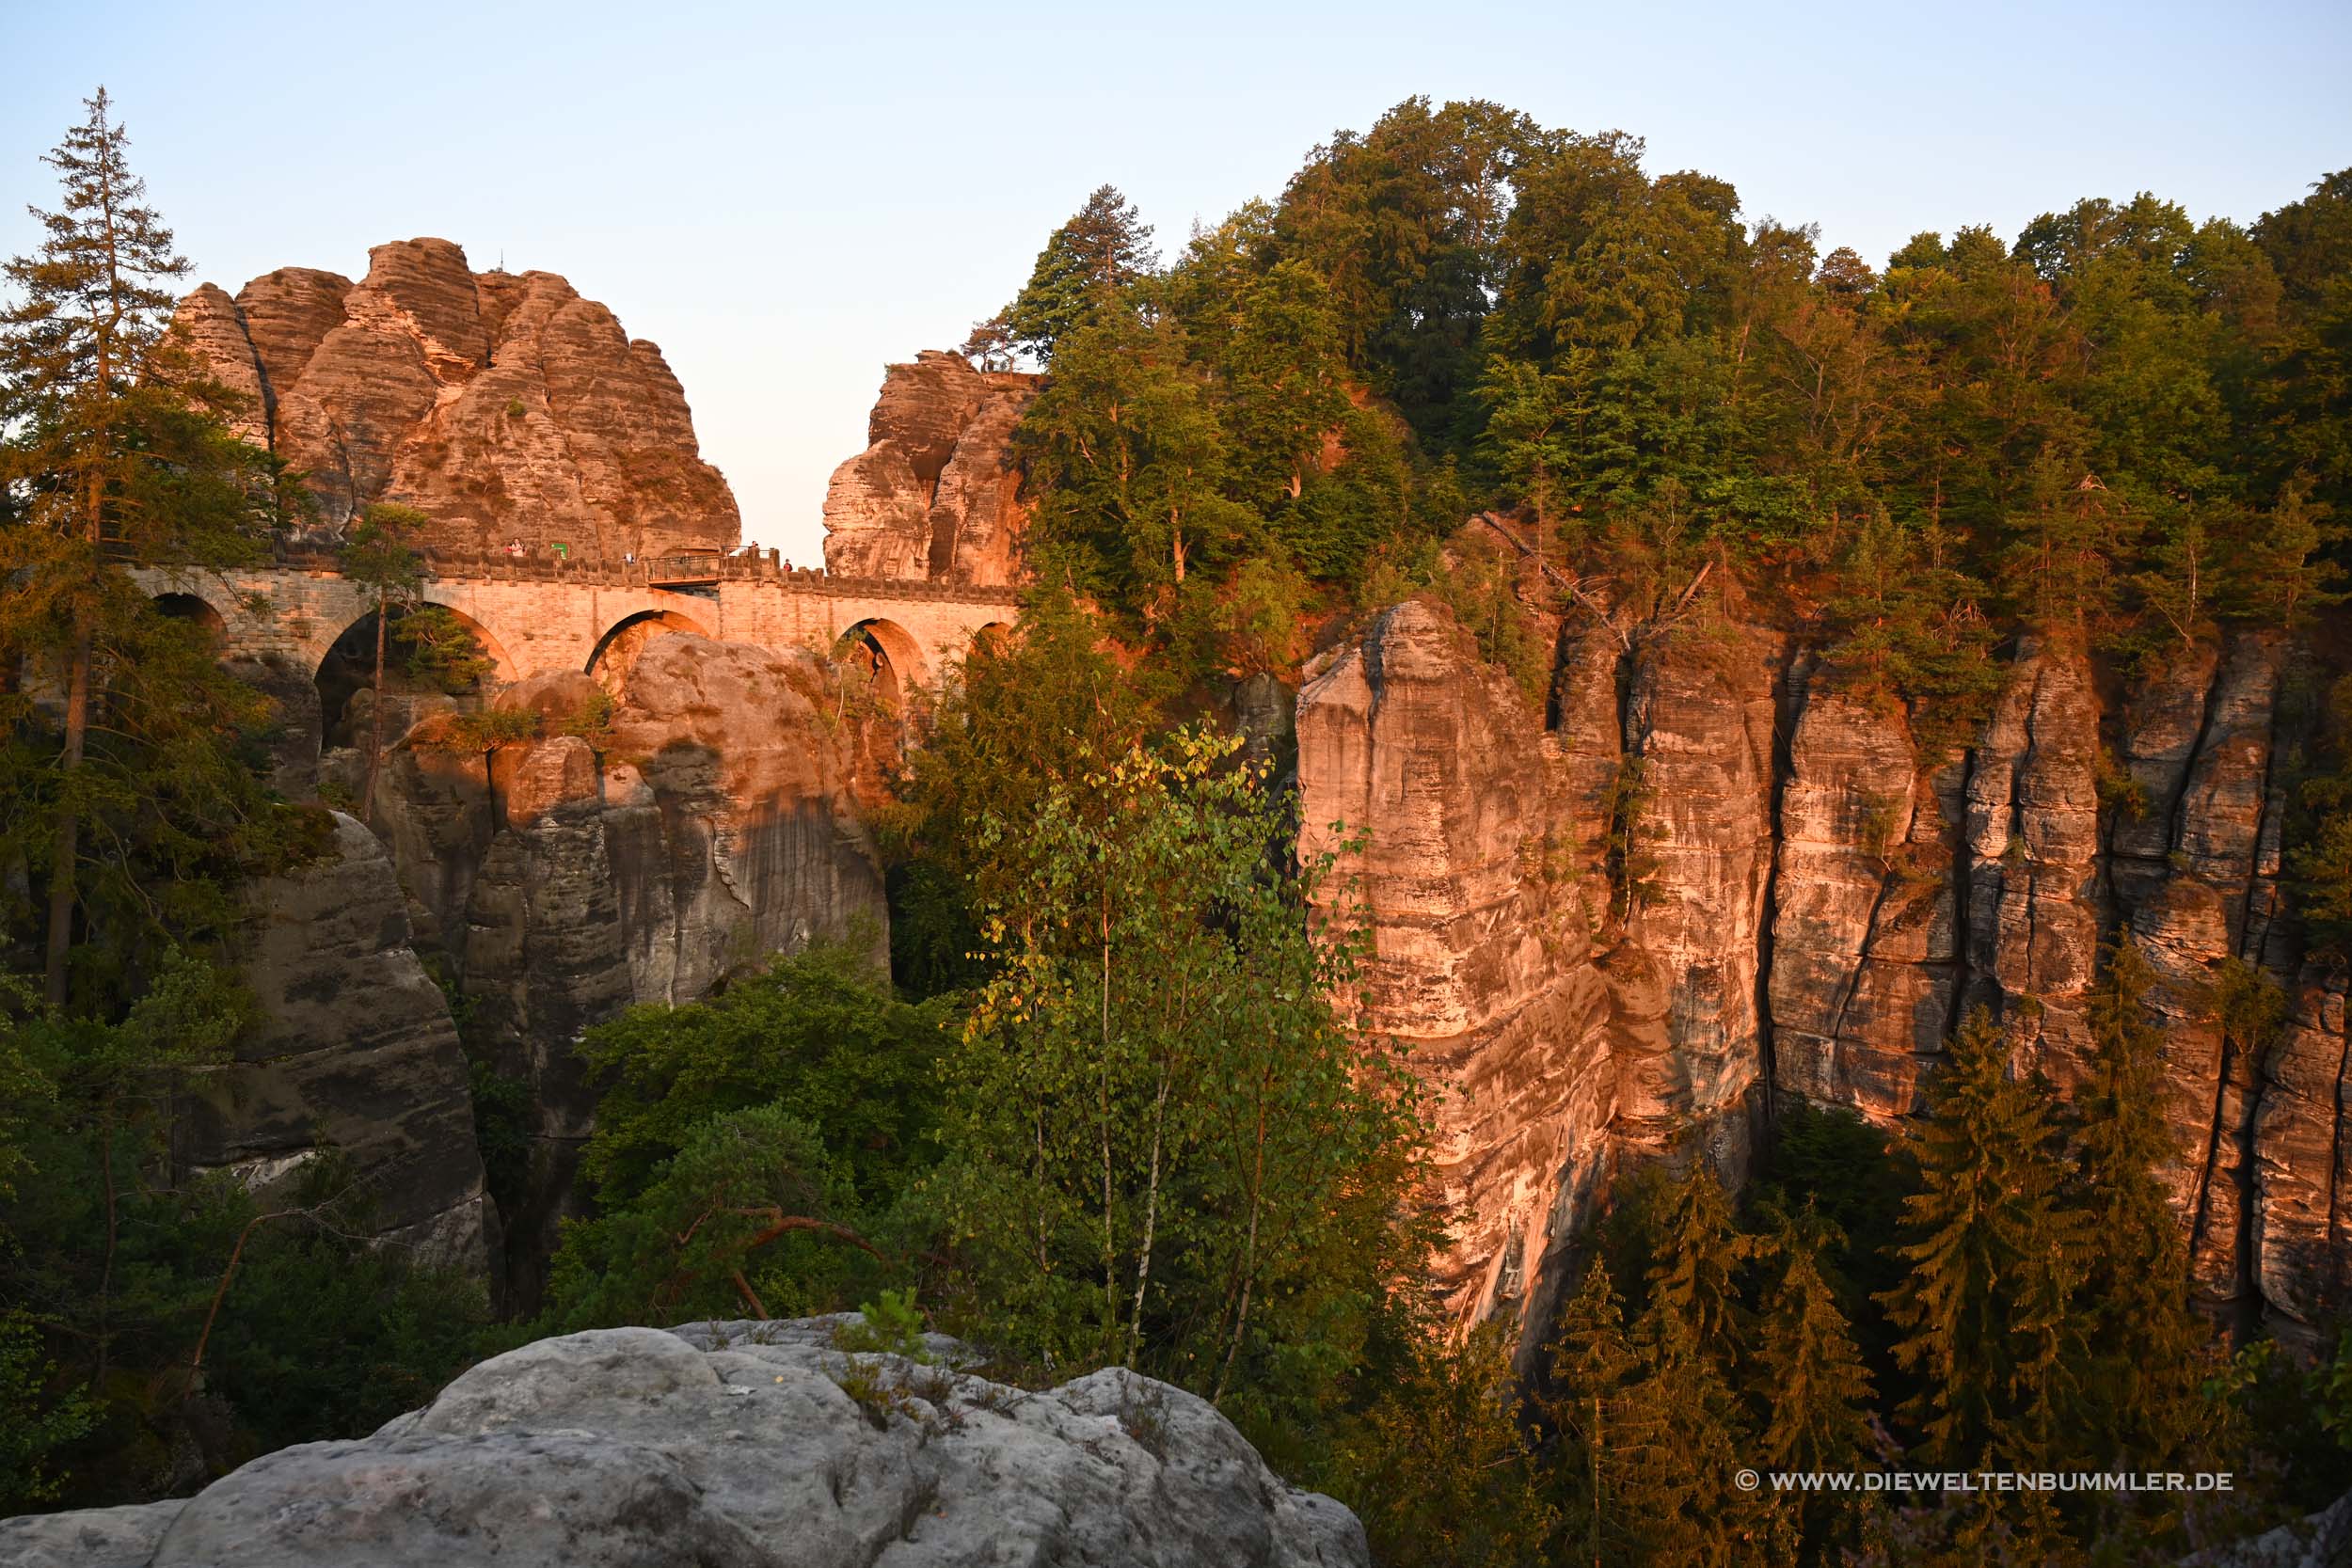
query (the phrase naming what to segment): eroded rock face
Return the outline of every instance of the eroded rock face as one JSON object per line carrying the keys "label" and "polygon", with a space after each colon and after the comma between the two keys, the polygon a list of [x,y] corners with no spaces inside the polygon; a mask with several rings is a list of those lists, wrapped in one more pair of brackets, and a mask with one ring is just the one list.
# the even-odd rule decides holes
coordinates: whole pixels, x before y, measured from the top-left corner
{"label": "eroded rock face", "polygon": [[1692,1121],[1720,1130],[1708,1140],[1714,1160],[1736,1179],[1747,1158],[1744,1118],[1731,1116],[1762,1083],[1764,1022],[1758,1008],[1772,861],[1777,641],[1756,627],[1728,623],[1673,632],[1636,645],[1622,731],[1626,755],[1639,764],[1626,774],[1634,852],[1644,863],[1632,876],[1624,935],[1610,962],[1622,997],[1650,1026],[1621,1032],[1618,1057],[1621,1132],[1629,1139],[1662,1149]]}
{"label": "eroded rock face", "polygon": [[1284,1486],[1229,1422],[1200,1398],[1117,1369],[1039,1394],[1009,1388],[952,1368],[971,1362],[962,1347],[931,1336],[932,1367],[892,1356],[862,1357],[870,1385],[890,1394],[862,1404],[842,1387],[850,1359],[829,1344],[834,1319],[600,1330],[541,1341],[472,1368],[422,1410],[399,1418],[364,1441],[307,1444],[257,1460],[184,1501],[0,1524],[0,1549],[64,1568],[186,1568],[231,1561],[259,1568],[331,1560],[427,1566],[494,1560],[526,1568],[691,1562],[711,1568],[916,1568],[981,1562],[1052,1562],[1074,1568],[1361,1568],[1370,1561],[1360,1524],[1336,1501]]}
{"label": "eroded rock face", "polygon": [[[1433,1264],[1436,1285],[1462,1317],[1518,1313],[1532,1343],[1544,1330],[1566,1241],[1609,1167],[1695,1136],[1697,1149],[1733,1175],[1763,1107],[1760,1093],[1855,1109],[1888,1125],[1914,1111],[1947,1037],[1969,1007],[1988,1006],[2018,1031],[2021,1062],[2070,1093],[2092,1068],[2088,1006],[2104,946],[2128,933],[2148,959],[2166,1045],[2167,1111],[2178,1154],[2166,1171],[2201,1297],[2217,1310],[2301,1338],[2352,1299],[2345,1006],[2341,979],[2303,973],[2278,882],[2286,793],[2272,760],[2294,742],[2279,640],[2256,633],[2189,650],[2130,682],[2100,676],[2083,649],[2028,638],[2017,648],[1983,728],[1966,747],[1923,748],[1899,708],[1736,615],[1629,638],[1572,621],[1558,648],[1548,719],[1486,664],[1441,610],[1415,602],[1390,611],[1311,675],[1298,698],[1298,770],[1308,848],[1339,818],[1371,837],[1352,862],[1374,938],[1368,1024],[1407,1042],[1439,1089],[1440,1197],[1456,1225],[1454,1248]],[[2284,983],[2284,1020],[2265,1029],[2243,995]]]}
{"label": "eroded rock face", "polygon": [[605,806],[634,996],[680,1003],[701,997],[726,971],[759,956],[858,934],[886,954],[887,913],[874,845],[859,817],[850,786],[853,742],[816,656],[797,649],[779,652],[680,634],[655,639],[633,666],[625,701],[615,718],[605,782]]}
{"label": "eroded rock face", "polygon": [[339,1151],[368,1194],[377,1234],[410,1247],[422,1261],[480,1271],[486,1265],[484,1172],[474,1143],[467,1067],[444,996],[413,950],[401,894],[383,847],[355,820],[338,814],[330,850],[313,865],[252,889],[260,928],[243,972],[262,1021],[238,1042],[233,1061],[203,1070],[177,1131],[179,1158],[196,1169],[230,1169],[258,1192],[283,1190],[326,1143]]}
{"label": "eroded rock face", "polygon": [[[498,706],[541,714],[547,737],[486,751],[453,750],[451,703],[434,696],[387,707],[390,749],[378,778],[375,819],[414,914],[419,942],[467,1001],[469,1041],[501,1074],[524,1085],[530,1160],[521,1193],[506,1193],[506,1282],[513,1304],[533,1303],[591,1125],[596,1096],[576,1046],[585,1031],[636,1002],[691,1003],[730,974],[818,941],[859,940],[886,962],[887,912],[877,854],[851,793],[857,738],[818,658],[667,631],[647,641],[630,665],[607,727],[593,736],[561,733],[605,699],[597,682],[580,673],[533,678],[501,691]],[[356,792],[361,752],[344,749],[329,768]]]}
{"label": "eroded rock face", "polygon": [[1956,893],[1950,875],[1958,827],[1956,766],[1942,780],[1924,774],[1900,706],[1849,693],[1828,671],[1805,672],[1782,787],[1769,999],[1777,1087],[1817,1103],[1851,1105],[1887,1121],[1915,1108],[1921,1076],[1950,1028],[1956,971]]}
{"label": "eroded rock face", "polygon": [[834,574],[999,586],[1021,581],[1017,548],[1024,517],[1009,443],[1012,431],[1035,393],[1038,377],[1021,372],[979,372],[959,355],[926,350],[914,363],[890,366],[869,422],[869,448],[842,464],[832,476],[824,506],[826,566]]}
{"label": "eroded rock face", "polygon": [[192,345],[217,378],[253,397],[244,431],[307,473],[330,531],[378,500],[409,504],[434,519],[421,543],[443,554],[497,550],[515,539],[539,550],[562,542],[575,558],[651,557],[679,548],[732,546],[740,520],[724,478],[702,460],[682,390],[652,343],[628,339],[612,313],[551,273],[473,273],[461,248],[442,239],[419,239],[376,246],[359,283],[311,269],[282,269],[247,283],[234,299],[212,284],[191,294],[179,312]]}
{"label": "eroded rock face", "polygon": [[1562,1249],[1604,1177],[1618,1091],[1610,1038],[1611,987],[1588,956],[1597,918],[1588,883],[1559,857],[1574,817],[1561,751],[1514,683],[1480,662],[1468,637],[1442,609],[1416,599],[1391,610],[1300,689],[1295,723],[1306,854],[1339,850],[1330,823],[1364,836],[1361,850],[1342,855],[1327,884],[1328,913],[1367,923],[1373,943],[1365,967],[1363,1027],[1409,1045],[1416,1070],[1446,1091],[1437,1104],[1437,1195],[1455,1223],[1455,1245],[1434,1262],[1432,1283],[1456,1315],[1472,1320],[1502,1312],[1542,1322],[1562,1283]]}

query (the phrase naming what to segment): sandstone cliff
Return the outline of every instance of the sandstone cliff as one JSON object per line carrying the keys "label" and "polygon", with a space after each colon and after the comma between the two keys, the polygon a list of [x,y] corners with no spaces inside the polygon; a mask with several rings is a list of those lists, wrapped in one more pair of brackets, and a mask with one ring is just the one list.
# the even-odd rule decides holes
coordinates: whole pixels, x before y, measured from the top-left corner
{"label": "sandstone cliff", "polygon": [[935,1568],[985,1561],[1065,1564],[1069,1568],[1362,1568],[1369,1559],[1361,1525],[1335,1500],[1285,1486],[1227,1419],[1196,1396],[1115,1368],[1034,1393],[954,1369],[973,1359],[956,1341],[928,1336],[931,1366],[887,1354],[852,1359],[830,1346],[834,1319],[601,1330],[537,1342],[471,1368],[430,1403],[359,1441],[306,1444],[258,1459],[185,1500],[0,1521],[0,1558],[63,1568],[150,1568],[233,1562],[254,1568],[334,1561],[427,1566],[489,1560],[533,1568],[689,1562],[712,1568]]}
{"label": "sandstone cliff", "polygon": [[[501,1075],[523,1085],[531,1169],[507,1201],[509,1281],[517,1302],[531,1302],[566,1206],[579,1148],[590,1131],[595,1098],[575,1048],[583,1031],[635,1002],[687,1003],[705,995],[730,972],[820,940],[856,940],[886,953],[887,913],[876,849],[859,819],[851,776],[858,739],[822,662],[799,649],[780,653],[679,632],[652,638],[635,658],[606,729],[474,751],[451,750],[449,700],[433,697],[400,706],[377,793],[375,820],[415,921],[418,946],[465,1001],[469,1041]],[[497,694],[499,706],[537,710],[557,723],[589,709],[599,689],[585,674],[526,680]],[[349,745],[328,752],[327,770],[356,790],[364,752]],[[363,702],[344,722],[347,740],[367,721]]]}
{"label": "sandstone cliff", "polygon": [[196,1169],[226,1169],[263,1195],[287,1186],[328,1146],[345,1162],[379,1236],[410,1248],[424,1262],[480,1271],[486,1265],[485,1238],[491,1221],[476,1147],[466,1062],[442,992],[420,961],[389,861],[377,842],[354,819],[338,814],[329,851],[310,866],[251,889],[259,933],[243,973],[263,1021],[238,1041],[232,1060],[199,1072],[188,1110],[176,1126],[176,1157]]}
{"label": "sandstone cliff", "polygon": [[826,567],[834,574],[1000,586],[1021,581],[1018,548],[1024,515],[1009,448],[1010,434],[1034,395],[1038,377],[1021,372],[981,372],[959,355],[927,350],[914,363],[890,366],[869,422],[869,447],[834,470],[824,503]]}
{"label": "sandstone cliff", "polygon": [[435,520],[422,543],[443,554],[493,550],[517,539],[542,552],[560,542],[577,558],[652,557],[677,549],[731,547],[741,531],[736,504],[723,478],[701,458],[684,394],[654,344],[626,337],[613,314],[551,273],[472,272],[461,248],[442,239],[419,239],[375,246],[360,282],[307,268],[284,268],[249,282],[234,296],[209,283],[183,301],[179,318],[210,373],[250,398],[244,433],[307,474],[326,527],[338,530],[365,505],[385,500],[417,507]]}
{"label": "sandstone cliff", "polygon": [[[1965,1007],[1985,1004],[2017,1023],[2031,1058],[2063,1091],[2088,1071],[2087,996],[2101,944],[2128,930],[2151,958],[2165,1022],[2175,1197],[2201,1294],[2214,1308],[2297,1336],[2347,1304],[2346,1018],[2342,981],[2300,973],[2277,881],[2285,795],[2271,762],[2295,742],[2276,640],[2241,634],[2126,684],[2105,678],[2083,650],[2025,640],[1975,744],[1947,756],[1923,753],[1899,708],[1858,695],[1803,645],[1742,611],[1735,596],[1671,628],[1606,626],[1579,612],[1562,630],[1546,712],[1487,665],[1441,607],[1409,601],[1309,672],[1295,715],[1303,821],[1367,831],[1370,847],[1350,864],[1374,940],[1366,1022],[1407,1042],[1442,1090],[1438,1176],[1458,1240],[1436,1268],[1456,1313],[1518,1315],[1532,1338],[1547,1324],[1568,1243],[1613,1162],[1662,1150],[1686,1132],[1734,1176],[1776,1098],[1850,1106],[1888,1123],[1915,1108],[1921,1082]],[[2244,1001],[2265,974],[2291,998],[2280,1024]]]}

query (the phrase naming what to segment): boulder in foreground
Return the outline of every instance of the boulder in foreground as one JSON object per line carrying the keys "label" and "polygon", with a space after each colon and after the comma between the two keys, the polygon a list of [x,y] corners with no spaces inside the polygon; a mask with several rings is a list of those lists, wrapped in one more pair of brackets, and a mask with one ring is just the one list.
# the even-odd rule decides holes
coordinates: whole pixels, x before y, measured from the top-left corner
{"label": "boulder in foreground", "polygon": [[511,1568],[944,1568],[952,1564],[1059,1564],[1073,1568],[1359,1568],[1369,1560],[1360,1524],[1338,1502],[1284,1485],[1230,1423],[1198,1397],[1118,1369],[1096,1372],[1043,1393],[1017,1389],[955,1369],[963,1347],[931,1336],[932,1366],[888,1354],[850,1355],[833,1347],[836,1318],[593,1331],[537,1342],[472,1368],[432,1402],[361,1440],[301,1445],[254,1461],[187,1500],[0,1522],[0,1562],[53,1568],[277,1568],[323,1563],[443,1568],[491,1560]]}

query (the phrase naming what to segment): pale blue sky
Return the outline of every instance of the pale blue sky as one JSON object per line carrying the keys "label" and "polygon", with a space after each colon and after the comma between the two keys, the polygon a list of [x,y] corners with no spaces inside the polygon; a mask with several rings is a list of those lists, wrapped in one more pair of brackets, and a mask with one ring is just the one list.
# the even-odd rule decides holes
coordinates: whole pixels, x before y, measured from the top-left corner
{"label": "pale blue sky", "polygon": [[0,251],[22,252],[34,238],[21,207],[54,194],[37,161],[103,80],[133,132],[135,160],[203,277],[230,286],[285,263],[360,274],[370,244],[426,233],[458,241],[477,265],[556,270],[661,346],[686,387],[707,456],[725,469],[744,506],[747,536],[814,560],[826,475],[858,448],[883,363],[953,342],[1018,287],[1047,231],[1106,179],[1130,193],[1167,243],[1280,184],[1310,146],[1413,93],[1496,99],[1556,126],[1646,135],[1653,171],[1692,166],[1735,182],[1750,215],[1811,222],[1875,261],[1915,231],[1987,221],[2005,233],[2079,197],[2152,189],[2203,215],[2252,218],[2352,158],[2352,5],[2335,4],[1556,5],[1232,3],[1134,8],[997,4],[789,7],[707,4],[516,6],[276,4],[194,7],[0,0],[9,91],[0,98]]}

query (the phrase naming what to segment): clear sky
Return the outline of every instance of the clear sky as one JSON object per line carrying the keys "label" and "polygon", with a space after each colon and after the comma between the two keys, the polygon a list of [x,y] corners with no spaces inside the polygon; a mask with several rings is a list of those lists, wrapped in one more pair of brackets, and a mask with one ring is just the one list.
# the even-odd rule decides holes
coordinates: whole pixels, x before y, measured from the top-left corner
{"label": "clear sky", "polygon": [[1275,196],[1310,146],[1411,94],[1496,99],[1553,126],[1645,135],[1653,172],[1692,166],[1735,182],[1749,215],[1811,222],[1876,262],[1913,232],[1986,221],[2005,234],[2080,197],[2153,190],[2203,215],[2251,219],[2352,161],[2352,4],[2320,3],[1765,4],[1293,4],[1232,0],[1138,7],[988,3],[564,5],[107,4],[101,0],[0,0],[8,89],[0,98],[0,251],[21,253],[35,238],[22,206],[55,195],[38,161],[103,81],[134,135],[133,157],[201,277],[230,288],[281,264],[362,273],[370,245],[423,234],[460,242],[477,267],[555,270],[663,349],[692,404],[706,456],[724,468],[744,507],[746,537],[815,560],[827,474],[864,444],[864,420],[886,362],[953,343],[1018,288],[1047,232],[1104,180],[1123,187],[1169,243],[1254,195]]}

